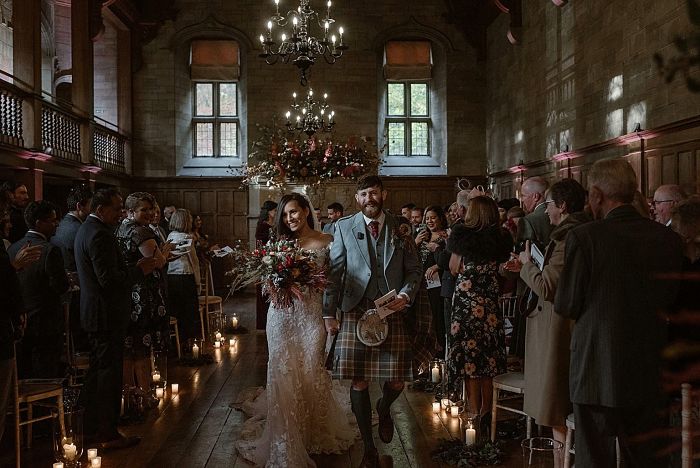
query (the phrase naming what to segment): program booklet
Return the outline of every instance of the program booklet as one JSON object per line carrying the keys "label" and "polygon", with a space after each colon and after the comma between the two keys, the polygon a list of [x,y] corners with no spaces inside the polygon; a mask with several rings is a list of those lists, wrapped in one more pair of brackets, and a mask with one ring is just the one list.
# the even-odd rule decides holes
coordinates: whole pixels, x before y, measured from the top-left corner
{"label": "program booklet", "polygon": [[531,257],[533,262],[538,268],[538,269],[542,270],[544,265],[544,256],[535,243],[531,243]]}
{"label": "program booklet", "polygon": [[394,312],[394,311],[385,306],[387,305],[395,300],[397,296],[395,288],[385,295],[374,301],[378,313],[383,319]]}

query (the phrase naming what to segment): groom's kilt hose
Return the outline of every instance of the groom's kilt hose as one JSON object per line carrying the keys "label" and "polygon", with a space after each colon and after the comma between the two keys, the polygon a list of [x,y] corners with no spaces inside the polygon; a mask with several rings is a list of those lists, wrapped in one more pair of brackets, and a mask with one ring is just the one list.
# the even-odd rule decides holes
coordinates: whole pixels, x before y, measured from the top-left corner
{"label": "groom's kilt hose", "polygon": [[375,308],[373,301],[363,299],[360,304],[348,312],[343,313],[341,325],[336,345],[333,374],[334,378],[345,379],[357,378],[369,381],[412,381],[413,338],[404,323],[406,310],[395,312],[387,317],[388,329],[387,339],[379,346],[370,347],[365,345],[357,338],[356,331],[357,322],[367,309]]}

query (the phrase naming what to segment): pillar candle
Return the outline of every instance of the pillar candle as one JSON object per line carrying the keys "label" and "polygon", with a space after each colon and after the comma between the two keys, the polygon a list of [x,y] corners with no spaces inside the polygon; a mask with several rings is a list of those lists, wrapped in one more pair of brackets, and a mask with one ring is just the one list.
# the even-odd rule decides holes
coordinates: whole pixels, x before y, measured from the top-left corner
{"label": "pillar candle", "polygon": [[163,398],[164,396],[164,389],[161,387],[157,387],[155,391],[155,394],[157,398]]}
{"label": "pillar candle", "polygon": [[179,392],[179,384],[175,383],[174,382],[171,386],[171,389],[172,395],[177,395]]}
{"label": "pillar candle", "polygon": [[57,462],[53,463],[53,468],[64,468],[64,464],[61,462]]}
{"label": "pillar candle", "polygon": [[220,348],[220,341],[214,341],[214,348]]}
{"label": "pillar candle", "polygon": [[432,368],[431,373],[431,382],[434,383],[438,383],[440,380],[440,373],[439,369],[437,365],[436,365]]}
{"label": "pillar candle", "polygon": [[231,338],[229,341],[229,346],[231,347],[235,346],[235,339]]}
{"label": "pillar candle", "polygon": [[238,317],[234,316],[231,320],[232,328],[236,329],[238,326],[239,322]]}
{"label": "pillar candle", "polygon": [[196,343],[195,345],[194,343],[192,350],[193,357],[194,359],[198,359],[200,354],[200,350]]}
{"label": "pillar candle", "polygon": [[216,341],[220,341],[222,337],[222,335],[218,330],[215,335],[215,337]]}
{"label": "pillar candle", "polygon": [[97,449],[95,448],[89,448],[87,452],[87,456],[89,461],[96,457],[97,455]]}
{"label": "pillar candle", "polygon": [[465,437],[466,445],[469,446],[474,445],[476,441],[476,430],[473,428],[469,428],[467,429],[466,430]]}
{"label": "pillar candle", "polygon": [[63,447],[64,455],[67,461],[72,461],[76,458],[77,454],[77,449],[75,445],[71,443],[69,444],[64,444]]}
{"label": "pillar candle", "polygon": [[440,402],[433,402],[432,405],[432,409],[434,413],[439,413],[441,405]]}
{"label": "pillar candle", "polygon": [[101,457],[97,456],[91,460],[91,465],[90,463],[91,468],[101,468]]}
{"label": "pillar candle", "polygon": [[450,409],[450,415],[453,417],[458,417],[459,415],[459,407],[457,406],[451,406]]}
{"label": "pillar candle", "polygon": [[161,375],[159,371],[157,370],[155,370],[152,375],[152,379],[154,383],[156,383],[160,382],[161,378]]}

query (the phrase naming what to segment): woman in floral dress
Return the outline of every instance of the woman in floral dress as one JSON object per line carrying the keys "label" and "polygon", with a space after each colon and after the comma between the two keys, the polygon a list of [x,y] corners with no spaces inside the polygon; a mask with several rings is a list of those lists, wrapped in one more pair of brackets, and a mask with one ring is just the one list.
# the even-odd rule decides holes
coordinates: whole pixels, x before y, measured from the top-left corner
{"label": "woman in floral dress", "polygon": [[464,224],[454,228],[448,240],[447,249],[452,252],[450,269],[457,277],[448,336],[449,350],[447,364],[453,389],[461,387],[462,379],[467,379],[467,388],[470,411],[482,415],[490,414],[492,399],[492,377],[506,372],[505,336],[502,317],[498,305],[499,288],[498,283],[498,265],[508,259],[513,243],[511,235],[499,226],[498,208],[494,200],[485,196],[479,196],[470,200]]}
{"label": "woman in floral dress", "polygon": [[145,192],[131,193],[126,199],[125,203],[127,218],[123,220],[117,231],[117,236],[124,258],[129,265],[135,265],[142,257],[154,257],[158,263],[156,269],[140,281],[133,285],[131,293],[131,313],[125,340],[124,361],[124,384],[139,387],[145,391],[149,389],[151,381],[150,355],[152,350],[167,349],[169,317],[166,311],[166,290],[165,275],[161,269],[166,263],[167,252],[161,252],[156,243],[155,234],[148,226],[152,219],[155,200],[152,195]]}

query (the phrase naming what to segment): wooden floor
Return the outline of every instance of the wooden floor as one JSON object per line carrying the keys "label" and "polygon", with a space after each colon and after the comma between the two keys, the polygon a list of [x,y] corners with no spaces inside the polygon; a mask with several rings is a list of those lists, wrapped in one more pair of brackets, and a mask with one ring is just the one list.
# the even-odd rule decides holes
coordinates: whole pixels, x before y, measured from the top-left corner
{"label": "wooden floor", "polygon": [[[253,294],[244,293],[228,301],[227,312],[237,311],[249,333],[238,336],[237,348],[232,350],[227,346],[214,352],[215,363],[197,367],[177,366],[173,359],[168,371],[169,382],[179,383],[179,393],[175,398],[168,393],[157,409],[152,411],[144,423],[120,428],[124,434],[142,436],[142,442],[136,448],[101,454],[104,468],[173,467],[183,468],[208,467],[251,467],[236,452],[234,443],[238,438],[245,415],[231,407],[244,389],[265,384],[267,351],[265,335],[255,331],[255,299]],[[432,394],[408,388],[393,405],[392,409],[397,431],[391,444],[383,444],[375,433],[376,444],[380,452],[382,467],[438,467],[443,466],[431,459],[430,453],[442,439],[460,436],[459,420],[448,417],[434,415],[431,410]],[[313,457],[319,467],[325,468],[358,467],[362,454],[362,445],[359,441],[346,454]],[[23,466],[51,466],[48,440],[37,440],[33,449],[23,451]],[[510,446],[505,467],[522,466],[517,445],[514,441]],[[4,449],[0,461],[4,467],[12,461],[11,454]],[[373,402],[380,396],[380,387],[374,383],[370,389]]]}

